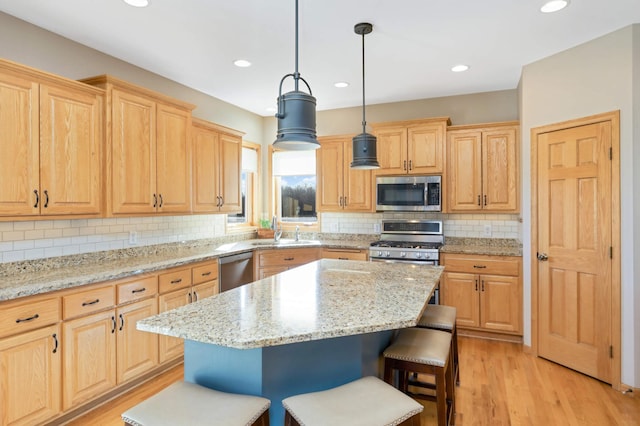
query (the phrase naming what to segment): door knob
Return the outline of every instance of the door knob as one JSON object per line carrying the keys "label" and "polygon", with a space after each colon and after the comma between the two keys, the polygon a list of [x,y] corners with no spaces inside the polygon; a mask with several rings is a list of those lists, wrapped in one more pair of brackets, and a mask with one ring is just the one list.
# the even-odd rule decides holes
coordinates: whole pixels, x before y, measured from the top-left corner
{"label": "door knob", "polygon": [[538,260],[541,261],[547,261],[548,259],[548,255],[545,253],[538,253],[537,256]]}

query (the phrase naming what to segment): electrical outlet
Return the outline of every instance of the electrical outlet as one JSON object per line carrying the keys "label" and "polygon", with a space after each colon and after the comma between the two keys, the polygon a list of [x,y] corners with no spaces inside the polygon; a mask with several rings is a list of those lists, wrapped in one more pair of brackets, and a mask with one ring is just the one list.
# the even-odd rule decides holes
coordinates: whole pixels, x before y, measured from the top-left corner
{"label": "electrical outlet", "polygon": [[332,232],[336,233],[339,232],[339,224],[337,223],[331,223],[330,227],[331,231]]}
{"label": "electrical outlet", "polygon": [[136,231],[130,231],[129,234],[129,243],[130,245],[134,245],[138,243],[138,235]]}
{"label": "electrical outlet", "polygon": [[492,227],[490,224],[486,224],[485,226],[484,224],[484,237],[491,237],[492,233]]}
{"label": "electrical outlet", "polygon": [[380,233],[381,231],[381,227],[380,223],[375,223],[373,226],[374,232],[376,233]]}

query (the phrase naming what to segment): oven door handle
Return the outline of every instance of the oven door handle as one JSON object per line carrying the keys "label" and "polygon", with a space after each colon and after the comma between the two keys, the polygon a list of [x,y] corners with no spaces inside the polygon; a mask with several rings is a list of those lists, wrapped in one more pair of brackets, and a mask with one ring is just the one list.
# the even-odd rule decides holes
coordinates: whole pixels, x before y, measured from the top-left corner
{"label": "oven door handle", "polygon": [[425,260],[421,261],[411,260],[389,259],[384,258],[376,258],[370,257],[370,261],[390,263],[406,263],[420,265],[439,265],[438,260]]}

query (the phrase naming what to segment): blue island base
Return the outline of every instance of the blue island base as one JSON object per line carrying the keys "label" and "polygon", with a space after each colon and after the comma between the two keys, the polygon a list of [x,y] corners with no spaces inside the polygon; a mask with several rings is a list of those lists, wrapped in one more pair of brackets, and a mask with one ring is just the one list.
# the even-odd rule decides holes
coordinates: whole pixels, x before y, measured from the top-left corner
{"label": "blue island base", "polygon": [[[358,378],[371,375],[382,377],[382,364],[381,353],[390,343],[393,331],[380,332],[252,349],[239,349],[187,340],[185,344],[184,367],[184,380],[190,382],[225,392],[263,396],[271,400],[270,417],[270,424],[275,426],[284,424],[284,411],[281,400],[293,395],[327,389],[344,384]],[[215,413],[211,413],[211,417],[215,424]]]}

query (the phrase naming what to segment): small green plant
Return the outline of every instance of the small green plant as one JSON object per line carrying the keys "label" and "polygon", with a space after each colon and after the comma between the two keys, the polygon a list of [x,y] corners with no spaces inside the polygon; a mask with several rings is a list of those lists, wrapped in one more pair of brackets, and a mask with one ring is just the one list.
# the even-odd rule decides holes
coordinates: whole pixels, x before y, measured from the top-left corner
{"label": "small green plant", "polygon": [[259,223],[260,228],[266,229],[270,229],[271,227],[271,222],[267,219],[261,219],[260,218]]}

